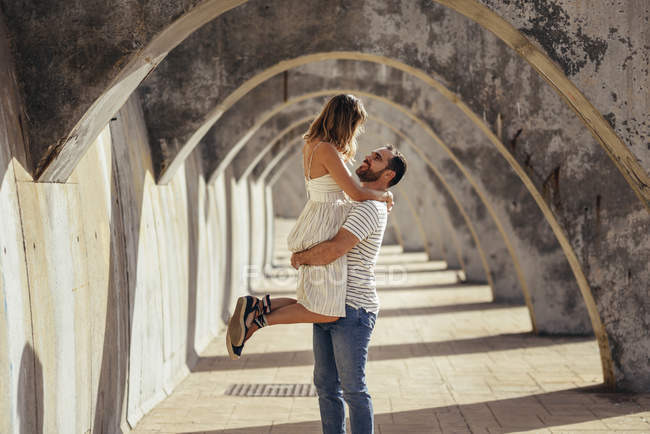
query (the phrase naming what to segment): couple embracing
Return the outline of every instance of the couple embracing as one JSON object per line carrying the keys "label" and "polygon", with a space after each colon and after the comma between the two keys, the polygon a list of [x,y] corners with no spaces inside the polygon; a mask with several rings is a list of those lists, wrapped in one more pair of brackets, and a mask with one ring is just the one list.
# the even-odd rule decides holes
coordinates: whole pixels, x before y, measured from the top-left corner
{"label": "couple embracing", "polygon": [[331,98],[304,136],[303,164],[308,200],[288,238],[288,249],[293,252],[290,263],[298,270],[297,299],[265,296],[260,299],[250,296],[239,297],[228,326],[226,342],[230,358],[234,360],[241,356],[245,342],[261,328],[277,324],[313,323],[314,381],[318,395],[323,432],[327,434],[345,433],[345,401],[349,406],[350,424],[353,434],[374,433],[372,402],[366,384],[365,370],[369,343],[379,309],[375,278],[375,267],[393,198],[388,189],[398,183],[405,173],[407,164],[403,155],[390,144],[372,151],[356,170],[358,181],[349,172],[346,163],[353,161],[357,148],[356,138],[368,115],[361,101],[352,95],[342,95]]}

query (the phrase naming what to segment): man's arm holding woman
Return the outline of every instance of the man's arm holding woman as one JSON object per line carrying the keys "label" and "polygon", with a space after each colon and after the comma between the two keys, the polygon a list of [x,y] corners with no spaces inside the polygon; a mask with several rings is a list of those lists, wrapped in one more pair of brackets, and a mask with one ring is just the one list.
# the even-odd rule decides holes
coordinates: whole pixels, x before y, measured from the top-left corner
{"label": "man's arm holding woman", "polygon": [[298,269],[300,265],[325,265],[330,263],[344,255],[360,241],[353,233],[342,227],[336,235],[331,239],[320,243],[304,251],[293,253],[291,257],[291,263],[294,268]]}

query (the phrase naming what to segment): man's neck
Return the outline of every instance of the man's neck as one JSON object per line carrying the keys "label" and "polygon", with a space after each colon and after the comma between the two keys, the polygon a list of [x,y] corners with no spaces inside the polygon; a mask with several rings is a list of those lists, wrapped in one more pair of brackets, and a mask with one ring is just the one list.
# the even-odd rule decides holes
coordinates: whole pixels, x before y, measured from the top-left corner
{"label": "man's neck", "polygon": [[373,189],[373,190],[386,191],[387,189],[385,186],[378,181],[375,181],[371,182],[361,182],[361,185],[366,188]]}

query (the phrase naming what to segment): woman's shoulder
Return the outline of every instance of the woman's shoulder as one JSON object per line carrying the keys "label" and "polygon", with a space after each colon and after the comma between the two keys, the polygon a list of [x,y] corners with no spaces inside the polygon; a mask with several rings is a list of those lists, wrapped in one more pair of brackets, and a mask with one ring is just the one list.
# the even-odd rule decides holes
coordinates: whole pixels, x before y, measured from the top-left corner
{"label": "woman's shoulder", "polygon": [[306,152],[310,154],[313,153],[314,157],[321,156],[332,155],[336,155],[340,157],[342,155],[335,145],[330,142],[320,140],[322,141],[315,141],[310,143],[306,142],[303,148],[303,152]]}
{"label": "woman's shoulder", "polygon": [[305,142],[305,146],[313,148],[327,148],[337,150],[336,145],[328,141],[322,140],[316,140],[309,142]]}

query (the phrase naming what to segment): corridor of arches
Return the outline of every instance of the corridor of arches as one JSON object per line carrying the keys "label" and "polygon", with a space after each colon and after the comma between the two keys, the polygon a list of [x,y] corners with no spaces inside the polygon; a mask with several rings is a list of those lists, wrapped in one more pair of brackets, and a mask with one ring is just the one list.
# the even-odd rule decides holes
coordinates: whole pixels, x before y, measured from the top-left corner
{"label": "corridor of arches", "polygon": [[329,97],[343,92],[359,96],[369,113],[356,161],[387,142],[397,145],[409,162],[408,176],[393,191],[397,205],[390,214],[377,273],[381,309],[370,351],[368,373],[379,432],[650,431],[650,161],[648,105],[648,6],[645,0],[607,0],[589,7],[567,0],[425,0],[421,1],[223,0],[127,0],[50,4],[0,0],[0,314],[0,433],[53,432],[319,432],[318,407],[314,397],[250,397],[229,395],[235,384],[311,384],[311,329],[306,326],[276,326],[254,338],[241,361],[229,361],[223,345],[224,329],[237,297],[246,294],[291,294],[297,283],[286,252],[286,234],[306,201],[301,154],[302,136]]}

